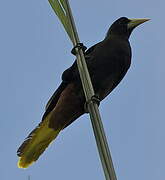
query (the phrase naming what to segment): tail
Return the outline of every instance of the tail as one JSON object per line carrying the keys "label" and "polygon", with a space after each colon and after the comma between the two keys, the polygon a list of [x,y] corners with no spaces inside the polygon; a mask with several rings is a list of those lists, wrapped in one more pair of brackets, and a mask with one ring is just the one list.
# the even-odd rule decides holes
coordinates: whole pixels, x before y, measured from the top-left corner
{"label": "tail", "polygon": [[46,110],[43,116],[42,121],[29,135],[25,140],[21,146],[19,148],[17,152],[18,157],[19,155],[18,167],[21,168],[28,168],[32,163],[36,161],[39,157],[45,150],[49,145],[57,136],[62,129],[63,128],[56,128],[56,130],[53,130],[55,129],[49,127],[49,125],[50,121],[49,121],[52,114],[52,111],[55,107],[59,99],[62,92],[66,87],[66,83],[62,82],[59,87],[55,92],[51,98],[46,106]]}
{"label": "tail", "polygon": [[28,168],[32,163],[36,161],[39,157],[45,150],[49,145],[57,136],[61,130],[62,129],[55,130],[51,128],[49,128],[49,116],[51,115],[48,115],[28,136],[23,143],[19,148],[17,152],[18,157],[19,155],[18,167],[21,168]]}
{"label": "tail", "polygon": [[18,156],[19,156],[18,167],[21,168],[26,168],[36,161],[49,145],[58,135],[61,130],[70,124],[80,116],[84,113],[83,104],[84,104],[82,99],[77,96],[77,92],[74,84],[73,83],[68,85],[64,84],[60,85],[56,92],[55,92],[53,96],[48,103],[46,110],[41,123],[32,131],[19,148],[17,152]]}

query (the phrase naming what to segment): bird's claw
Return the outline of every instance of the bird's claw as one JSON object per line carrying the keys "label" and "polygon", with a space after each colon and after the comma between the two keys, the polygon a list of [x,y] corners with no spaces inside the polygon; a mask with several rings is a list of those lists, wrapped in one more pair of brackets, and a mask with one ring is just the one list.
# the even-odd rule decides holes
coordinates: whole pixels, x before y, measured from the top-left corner
{"label": "bird's claw", "polygon": [[88,105],[92,102],[96,103],[99,107],[100,103],[100,100],[98,96],[97,95],[93,95],[95,96],[92,96],[90,100],[85,102],[84,107],[85,113],[89,113],[88,109]]}

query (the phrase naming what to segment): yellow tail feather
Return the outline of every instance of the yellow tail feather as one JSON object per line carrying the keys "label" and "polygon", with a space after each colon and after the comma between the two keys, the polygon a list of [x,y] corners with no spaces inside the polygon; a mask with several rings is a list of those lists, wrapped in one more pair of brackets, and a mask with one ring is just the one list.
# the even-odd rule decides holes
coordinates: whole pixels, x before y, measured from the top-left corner
{"label": "yellow tail feather", "polygon": [[25,168],[29,167],[32,163],[36,161],[39,157],[45,150],[48,146],[57,136],[61,130],[62,129],[56,130],[56,131],[51,128],[48,127],[49,123],[49,114],[39,125],[35,130],[33,130],[24,142],[20,147],[18,151],[19,160],[18,161],[18,167],[21,168]]}

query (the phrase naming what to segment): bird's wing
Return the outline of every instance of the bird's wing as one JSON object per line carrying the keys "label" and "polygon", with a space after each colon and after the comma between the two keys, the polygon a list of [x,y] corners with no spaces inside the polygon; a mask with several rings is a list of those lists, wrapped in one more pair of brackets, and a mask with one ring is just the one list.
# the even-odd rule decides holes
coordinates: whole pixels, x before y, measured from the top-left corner
{"label": "bird's wing", "polygon": [[[39,157],[45,150],[48,146],[57,136],[62,129],[68,124],[76,119],[81,115],[84,113],[83,110],[82,101],[79,100],[75,91],[75,87],[74,84],[69,84],[63,90],[60,94],[60,96],[58,92],[57,95],[59,96],[55,106],[45,117],[39,125],[32,131],[19,148],[17,152],[18,156],[19,156],[18,167],[22,168],[26,168],[36,161]],[[54,98],[56,99],[55,95]]]}
{"label": "bird's wing", "polygon": [[[72,82],[75,78],[76,75],[77,77],[78,70],[77,72],[78,68],[77,70],[77,64],[75,60],[71,67],[65,70],[62,75],[62,80],[63,80],[58,89],[57,89],[49,100],[46,106],[46,107],[45,111],[46,110],[45,114],[48,114],[55,106],[62,91],[64,90],[68,83]],[[93,51],[97,45],[98,44],[95,44],[86,51],[85,54],[86,59],[89,59],[90,57],[90,55]]]}
{"label": "bird's wing", "polygon": [[[62,76],[62,80],[67,83],[71,83],[69,82],[80,80],[80,77],[77,65],[77,63],[75,60],[74,62],[71,67],[70,67],[63,72]],[[92,54],[94,50],[99,43],[97,44],[96,44],[88,49],[84,54],[85,55],[85,59],[87,63],[88,64],[90,60],[92,60],[93,55]]]}
{"label": "bird's wing", "polygon": [[48,101],[45,108],[45,112],[43,116],[43,120],[45,116],[46,117],[47,114],[52,111],[52,110],[56,105],[61,94],[66,87],[67,86],[67,82],[66,84],[63,80],[62,82],[58,88],[51,97]]}

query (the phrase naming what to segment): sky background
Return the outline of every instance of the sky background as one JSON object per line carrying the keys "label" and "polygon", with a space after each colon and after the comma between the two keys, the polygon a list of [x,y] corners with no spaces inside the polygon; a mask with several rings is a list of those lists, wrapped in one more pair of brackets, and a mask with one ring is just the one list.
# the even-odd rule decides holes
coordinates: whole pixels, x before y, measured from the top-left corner
{"label": "sky background", "polygon": [[[17,168],[17,157],[16,153],[17,149],[27,135],[40,121],[47,101],[61,81],[61,75],[64,70],[72,64],[75,58],[70,52],[72,45],[63,28],[47,1],[43,0],[29,0],[27,1],[18,0],[14,1],[0,1],[0,80],[1,84],[0,93],[0,112],[1,116],[0,135],[1,146],[0,151],[0,180],[27,180],[29,174],[32,180],[43,180],[47,179],[52,180],[87,180],[91,179],[96,180],[100,180],[105,179],[99,158],[90,122],[88,115],[84,115],[63,131],[53,144],[49,147],[36,163],[26,170]],[[71,5],[81,41],[88,47],[102,40],[112,22],[122,16],[126,16],[130,18],[151,18],[151,21],[145,23],[134,30],[130,39],[133,54],[131,67],[125,78],[115,90],[100,104],[100,110],[111,151],[114,164],[118,180],[165,180],[165,120],[164,116],[165,110],[165,42],[164,38],[165,26],[165,17],[164,10],[165,4],[163,0],[140,0],[136,1],[128,0],[122,1],[114,0],[110,1],[104,0],[99,1],[89,0],[78,1],[72,0]]]}

